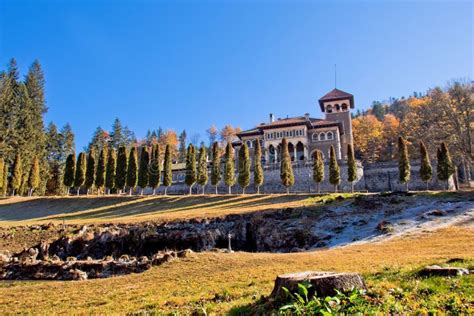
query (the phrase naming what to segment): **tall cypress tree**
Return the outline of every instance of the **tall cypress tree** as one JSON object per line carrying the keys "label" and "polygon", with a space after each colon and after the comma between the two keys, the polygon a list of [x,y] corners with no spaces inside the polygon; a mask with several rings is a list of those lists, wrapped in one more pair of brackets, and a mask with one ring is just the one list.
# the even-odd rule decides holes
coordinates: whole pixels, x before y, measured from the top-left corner
{"label": "tall cypress tree", "polygon": [[94,184],[95,180],[96,171],[95,169],[96,157],[96,153],[94,148],[91,148],[88,154],[87,161],[86,174],[86,178],[84,184],[85,185],[87,190],[86,193],[88,195],[90,191]]}
{"label": "tall cypress tree", "polygon": [[187,151],[186,162],[186,169],[185,182],[189,187],[189,193],[191,196],[192,192],[192,187],[196,181],[196,156],[194,147],[191,143],[188,147]]}
{"label": "tall cypress tree", "polygon": [[333,146],[331,146],[330,149],[330,154],[329,175],[329,181],[334,187],[335,192],[337,192],[337,188],[340,183],[340,168],[338,164],[335,150]]}
{"label": "tall cypress tree", "polygon": [[165,149],[164,164],[163,184],[165,187],[165,193],[163,194],[167,195],[167,191],[168,187],[172,185],[172,154],[171,149],[169,144],[167,144]]}
{"label": "tall cypress tree", "polygon": [[411,170],[410,163],[408,154],[408,150],[407,146],[406,141],[403,137],[399,137],[398,141],[399,157],[399,181],[400,183],[404,183],[406,186],[406,190],[408,193],[408,185],[410,178],[410,168]]}
{"label": "tall cypress tree", "polygon": [[96,170],[95,184],[97,188],[99,194],[102,192],[105,185],[106,172],[107,164],[107,147],[102,147],[100,153]]}
{"label": "tall cypress tree", "polygon": [[23,172],[22,161],[20,154],[16,154],[14,162],[12,178],[11,182],[12,192],[12,196],[15,196],[15,192],[19,189],[21,184]]}
{"label": "tall cypress tree", "polygon": [[149,164],[150,160],[148,148],[149,147],[145,146],[142,149],[140,157],[140,161],[138,173],[138,185],[140,188],[140,195],[143,195],[143,191],[148,185],[149,176],[148,169]]}
{"label": "tall cypress tree", "polygon": [[28,187],[29,189],[28,196],[32,196],[34,190],[39,188],[40,182],[40,170],[39,161],[37,157],[35,156],[33,160],[33,163],[30,172],[28,180]]}
{"label": "tall cypress tree", "polygon": [[432,178],[432,168],[431,164],[430,159],[423,141],[421,141],[420,144],[420,155],[421,159],[420,172],[420,177],[426,184],[426,190],[430,189],[429,188],[429,182]]}
{"label": "tall cypress tree", "polygon": [[197,182],[202,188],[202,194],[206,193],[205,192],[205,187],[208,181],[208,172],[207,155],[207,151],[205,145],[201,145],[199,152],[198,173],[197,178]]}
{"label": "tall cypress tree", "polygon": [[250,183],[250,162],[249,151],[247,146],[245,142],[239,150],[239,158],[238,165],[239,163],[238,176],[238,182],[240,186],[242,189],[242,194],[245,194],[245,189]]}
{"label": "tall cypress tree", "polygon": [[263,184],[264,180],[264,171],[262,165],[262,154],[260,140],[256,139],[256,145],[254,153],[254,185],[256,186],[257,190],[257,194],[260,194],[260,188]]}
{"label": "tall cypress tree", "polygon": [[86,167],[87,169],[86,162],[86,154],[82,151],[77,158],[76,171],[74,179],[74,185],[77,189],[77,194],[79,197],[81,185],[82,186],[83,186],[85,181],[86,175]]}
{"label": "tall cypress tree", "polygon": [[221,179],[221,163],[218,142],[214,142],[212,146],[212,165],[211,180],[211,184],[216,187],[215,188],[215,193],[217,196],[218,192],[218,184],[220,183]]}
{"label": "tall cypress tree", "polygon": [[8,164],[6,163],[4,163],[3,170],[3,175],[2,184],[3,186],[0,191],[4,197],[6,195],[8,186]]}
{"label": "tall cypress tree", "polygon": [[235,166],[234,153],[232,145],[229,141],[226,146],[225,157],[225,170],[224,181],[227,186],[228,186],[228,191],[230,195],[232,186],[235,184]]}
{"label": "tall cypress tree", "polygon": [[449,190],[449,181],[450,177],[454,174],[455,170],[448,148],[445,142],[443,142],[438,150],[437,155],[438,160],[437,165],[437,175],[438,179],[442,181],[446,181],[446,189]]}
{"label": "tall cypress tree", "polygon": [[106,171],[105,181],[105,185],[108,191],[108,194],[110,194],[110,191],[116,187],[116,182],[115,184],[116,176],[116,171],[117,157],[116,152],[114,148],[110,148],[108,152],[107,164]]}
{"label": "tall cypress tree", "polygon": [[138,149],[134,146],[133,146],[130,152],[128,163],[126,182],[126,183],[129,188],[129,195],[132,195],[133,190],[134,190],[137,185],[138,162],[137,150]]}
{"label": "tall cypress tree", "polygon": [[3,193],[4,185],[5,187],[4,178],[5,166],[5,162],[3,157],[0,157],[0,193]]}
{"label": "tall cypress tree", "polygon": [[353,148],[351,144],[347,144],[347,156],[348,180],[351,184],[351,193],[355,192],[354,191],[354,182],[357,178],[357,168],[354,153]]}
{"label": "tall cypress tree", "polygon": [[128,152],[126,147],[125,146],[121,146],[118,151],[116,169],[115,185],[117,189],[121,192],[125,189],[127,175],[128,159]]}
{"label": "tall cypress tree", "polygon": [[63,180],[63,184],[67,187],[67,193],[69,196],[70,190],[70,188],[73,187],[75,178],[76,168],[76,157],[74,153],[67,155]]}
{"label": "tall cypress tree", "polygon": [[156,188],[159,187],[160,183],[161,171],[161,167],[160,148],[158,144],[154,144],[152,148],[151,161],[150,159],[149,170],[149,185],[153,190],[153,195],[157,194],[156,193]]}
{"label": "tall cypress tree", "polygon": [[317,192],[319,195],[320,191],[320,185],[321,183],[324,179],[325,174],[324,173],[324,161],[322,156],[322,152],[318,150],[316,150],[313,154],[313,179],[315,183],[316,181],[317,187]]}
{"label": "tall cypress tree", "polygon": [[293,169],[291,163],[291,159],[288,148],[288,144],[286,138],[282,138],[281,149],[281,157],[280,176],[282,183],[286,188],[287,192],[289,195],[290,187],[294,185],[295,180],[294,178]]}

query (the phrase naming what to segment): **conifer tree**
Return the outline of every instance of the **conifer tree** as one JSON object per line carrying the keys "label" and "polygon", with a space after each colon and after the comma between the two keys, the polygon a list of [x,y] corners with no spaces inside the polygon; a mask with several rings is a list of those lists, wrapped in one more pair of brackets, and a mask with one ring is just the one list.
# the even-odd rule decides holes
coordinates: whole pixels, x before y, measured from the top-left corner
{"label": "conifer tree", "polygon": [[115,181],[116,179],[116,169],[117,157],[116,152],[114,148],[110,148],[108,151],[107,166],[106,168],[105,185],[107,189],[108,194],[110,194],[110,191],[116,187]]}
{"label": "conifer tree", "polygon": [[12,178],[11,182],[12,192],[12,196],[15,196],[16,191],[19,189],[22,181],[22,177],[23,171],[22,162],[20,154],[17,153],[15,156]]}
{"label": "conifer tree", "polygon": [[235,184],[235,166],[234,153],[232,145],[229,141],[226,146],[225,157],[225,170],[224,181],[227,186],[228,186],[228,191],[230,195],[232,186]]}
{"label": "conifer tree", "polygon": [[355,192],[354,191],[354,182],[357,178],[357,168],[354,153],[352,144],[348,144],[347,147],[347,160],[348,176],[347,180],[351,183],[351,193]]}
{"label": "conifer tree", "polygon": [[281,157],[280,176],[282,183],[286,188],[287,192],[289,195],[290,187],[293,186],[295,181],[291,161],[291,159],[288,148],[288,144],[286,138],[282,138],[281,149]]}
{"label": "conifer tree", "polygon": [[82,151],[77,158],[76,171],[74,179],[74,185],[77,189],[77,194],[79,197],[81,185],[82,186],[83,186],[85,181],[86,175],[86,167],[87,169],[86,162],[86,154]]}
{"label": "conifer tree", "polygon": [[193,144],[189,144],[187,151],[186,162],[186,169],[185,182],[189,187],[189,193],[191,196],[192,192],[192,187],[196,181],[196,157],[195,150]]}
{"label": "conifer tree", "polygon": [[205,145],[201,145],[199,152],[198,169],[197,182],[202,188],[202,194],[206,193],[205,192],[205,187],[208,182],[208,172],[207,155],[207,151]]}
{"label": "conifer tree", "polygon": [[446,181],[446,189],[449,190],[449,181],[450,177],[454,174],[455,170],[453,163],[451,159],[449,151],[447,146],[445,142],[443,142],[438,150],[437,155],[438,160],[437,163],[437,175],[438,179],[442,181]]}
{"label": "conifer tree", "polygon": [[119,193],[125,190],[126,181],[127,177],[128,157],[128,152],[126,147],[125,146],[121,146],[118,150],[116,168],[115,186],[119,191]]}
{"label": "conifer tree", "polygon": [[86,178],[84,184],[86,188],[86,195],[88,195],[94,184],[95,180],[96,171],[95,169],[96,159],[96,155],[95,148],[91,148],[88,154],[87,161],[86,174]]}
{"label": "conifer tree", "polygon": [[313,179],[315,183],[316,181],[317,187],[317,192],[319,195],[320,191],[320,185],[321,183],[324,179],[325,174],[324,173],[324,161],[322,156],[322,152],[318,150],[316,150],[313,154]]}
{"label": "conifer tree", "polygon": [[330,154],[329,175],[329,181],[333,186],[334,184],[334,191],[337,192],[338,185],[340,184],[340,168],[338,164],[335,150],[333,146],[331,146],[330,149]]}
{"label": "conifer tree", "polygon": [[167,195],[167,191],[168,187],[172,185],[172,154],[171,149],[169,144],[167,144],[165,150],[164,163],[163,180],[163,184],[165,187],[165,193],[163,194]]}
{"label": "conifer tree", "polygon": [[159,187],[160,183],[161,171],[161,167],[160,148],[158,144],[154,144],[152,147],[152,151],[151,158],[149,165],[149,185],[153,190],[153,195],[157,194],[156,193],[156,188]]}
{"label": "conifer tree", "polygon": [[421,159],[420,172],[420,177],[426,184],[426,190],[430,189],[429,188],[429,182],[432,178],[432,168],[431,164],[430,159],[423,141],[421,141],[420,144],[420,155]]}
{"label": "conifer tree", "polygon": [[260,194],[260,188],[263,184],[264,180],[264,171],[262,165],[262,152],[261,147],[260,140],[257,139],[254,154],[254,185],[256,186],[257,190],[257,194]]}
{"label": "conifer tree", "polygon": [[410,178],[410,168],[411,170],[410,163],[408,154],[408,150],[407,146],[406,141],[403,137],[399,137],[398,141],[399,157],[399,181],[400,183],[404,183],[406,186],[406,190],[408,193],[408,185]]}
{"label": "conifer tree", "polygon": [[106,172],[107,166],[107,147],[102,147],[100,153],[96,170],[95,184],[97,188],[99,194],[102,192],[105,185]]}
{"label": "conifer tree", "polygon": [[238,176],[238,182],[240,186],[242,189],[242,194],[245,194],[245,190],[246,188],[250,183],[250,163],[249,150],[246,143],[244,143],[239,150],[239,158],[238,165],[239,163]]}
{"label": "conifer tree", "polygon": [[148,168],[150,160],[148,148],[149,147],[145,146],[142,149],[140,157],[140,161],[138,173],[138,185],[140,188],[140,195],[143,195],[143,191],[148,185],[149,176],[148,172]]}
{"label": "conifer tree", "polygon": [[35,156],[33,160],[33,162],[32,166],[30,170],[28,181],[28,187],[29,189],[28,196],[32,196],[34,190],[39,188],[40,182],[40,170],[39,161],[37,157]]}
{"label": "conifer tree", "polygon": [[138,162],[137,150],[138,149],[134,146],[133,146],[130,152],[128,163],[127,172],[126,183],[129,188],[129,195],[132,195],[133,190],[134,190],[137,185]]}
{"label": "conifer tree", "polygon": [[67,155],[63,180],[63,184],[67,187],[67,193],[69,196],[70,190],[70,188],[73,187],[75,178],[76,168],[76,158],[74,153]]}
{"label": "conifer tree", "polygon": [[211,184],[216,187],[215,188],[215,193],[217,196],[218,192],[218,184],[220,183],[221,179],[221,167],[220,152],[218,144],[218,142],[214,142],[212,145],[212,165],[211,180]]}
{"label": "conifer tree", "polygon": [[8,164],[6,163],[4,163],[3,170],[3,175],[2,184],[3,186],[0,191],[4,197],[6,195],[8,186]]}
{"label": "conifer tree", "polygon": [[178,157],[178,161],[181,162],[185,162],[187,156],[186,141],[187,135],[185,130],[183,130],[181,134],[179,136],[179,142]]}
{"label": "conifer tree", "polygon": [[5,166],[5,162],[3,157],[0,157],[0,193],[3,193],[4,185],[5,187],[4,178]]}

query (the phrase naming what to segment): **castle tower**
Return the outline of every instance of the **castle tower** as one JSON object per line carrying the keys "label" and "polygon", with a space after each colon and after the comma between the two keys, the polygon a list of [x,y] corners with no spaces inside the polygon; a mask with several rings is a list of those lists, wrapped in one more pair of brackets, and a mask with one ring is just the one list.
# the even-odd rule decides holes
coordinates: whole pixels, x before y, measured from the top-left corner
{"label": "castle tower", "polygon": [[342,124],[343,133],[341,137],[341,146],[342,160],[347,158],[347,144],[353,144],[353,139],[350,109],[354,109],[354,100],[353,95],[337,89],[334,89],[319,99],[320,110],[325,113],[325,119],[329,121],[334,121]]}

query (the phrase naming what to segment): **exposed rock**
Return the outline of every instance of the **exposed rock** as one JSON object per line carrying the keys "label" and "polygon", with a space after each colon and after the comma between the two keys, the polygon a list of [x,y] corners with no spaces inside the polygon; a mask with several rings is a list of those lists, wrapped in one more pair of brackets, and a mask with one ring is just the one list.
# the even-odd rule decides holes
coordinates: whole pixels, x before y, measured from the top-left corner
{"label": "exposed rock", "polygon": [[442,267],[437,265],[433,265],[431,266],[427,266],[420,271],[419,274],[421,276],[460,276],[464,275],[469,274],[469,270],[464,268],[454,267]]}

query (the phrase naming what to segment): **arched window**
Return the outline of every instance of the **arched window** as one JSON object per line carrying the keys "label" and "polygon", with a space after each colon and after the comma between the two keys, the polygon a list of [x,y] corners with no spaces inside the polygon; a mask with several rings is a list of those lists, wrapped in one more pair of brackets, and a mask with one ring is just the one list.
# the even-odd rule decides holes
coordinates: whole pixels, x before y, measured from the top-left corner
{"label": "arched window", "polygon": [[247,142],[246,143],[249,148],[253,147],[252,146],[252,141],[251,140],[247,140]]}
{"label": "arched window", "polygon": [[327,135],[327,140],[332,140],[333,138],[333,133],[332,132],[328,132]]}
{"label": "arched window", "polygon": [[337,104],[335,106],[336,111],[340,111],[340,106],[341,105]]}
{"label": "arched window", "polygon": [[347,111],[348,109],[348,108],[347,104],[344,103],[341,105],[342,111]]}
{"label": "arched window", "polygon": [[320,141],[322,141],[326,140],[326,134],[324,133],[320,133],[319,138]]}
{"label": "arched window", "polygon": [[326,108],[326,112],[328,113],[332,113],[332,105],[327,105]]}
{"label": "arched window", "polygon": [[313,133],[312,136],[312,141],[318,141],[318,134],[317,133]]}

